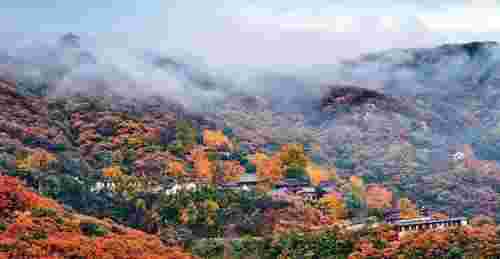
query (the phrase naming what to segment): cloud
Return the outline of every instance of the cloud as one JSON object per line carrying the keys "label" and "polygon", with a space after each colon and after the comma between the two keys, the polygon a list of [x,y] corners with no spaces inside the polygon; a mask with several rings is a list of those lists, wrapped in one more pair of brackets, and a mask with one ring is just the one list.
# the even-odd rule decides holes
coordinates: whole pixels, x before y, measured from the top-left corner
{"label": "cloud", "polygon": [[469,0],[460,5],[453,6],[446,12],[435,12],[421,13],[418,16],[428,28],[434,31],[449,32],[500,32],[500,17],[499,13],[500,9],[500,2],[495,0]]}
{"label": "cloud", "polygon": [[[279,68],[336,63],[339,59],[352,58],[363,53],[390,48],[424,47],[435,45],[440,41],[439,35],[431,33],[416,17],[402,18],[396,15],[380,17],[372,15],[358,15],[331,13],[327,12],[318,14],[308,9],[273,12],[271,8],[245,8],[232,12],[223,8],[217,9],[219,13],[207,10],[201,12],[182,6],[168,11],[165,19],[153,19],[134,22],[130,21],[124,24],[138,24],[129,28],[139,27],[136,34],[142,36],[129,40],[133,44],[144,40],[157,46],[166,52],[181,50],[203,58],[210,64],[224,66],[251,66]],[[161,27],[163,33],[158,33],[159,23],[166,25]]]}
{"label": "cloud", "polygon": [[[138,63],[135,54],[148,50],[167,56],[180,57],[190,64],[203,64],[205,71],[229,77],[238,84],[249,86],[252,77],[264,72],[283,72],[293,75],[304,75],[303,71],[312,72],[323,81],[333,78],[331,66],[340,60],[354,58],[362,54],[395,48],[407,48],[430,47],[449,42],[452,34],[453,40],[466,39],[481,39],[487,37],[445,32],[461,26],[469,26],[465,22],[476,23],[469,31],[478,31],[481,26],[481,19],[471,19],[464,11],[466,2],[448,1],[399,1],[382,0],[377,3],[357,0],[345,1],[333,1],[320,0],[308,3],[296,0],[255,1],[235,0],[194,1],[190,0],[155,1],[143,5],[131,0],[126,3],[91,9],[92,4],[81,3],[72,12],[87,11],[83,8],[86,4],[89,10],[100,11],[100,18],[94,23],[85,19],[75,31],[85,31],[97,42],[94,50],[100,58],[138,81],[145,81],[152,85],[162,85],[157,90],[168,91],[170,96],[187,96],[192,89],[184,86],[182,75],[153,70],[148,64]],[[31,23],[35,20],[52,31],[65,30],[69,27],[57,27],[58,23],[65,24],[64,16],[52,15],[50,19],[25,19],[24,23]],[[19,26],[18,40],[13,49],[30,38],[43,39],[51,38],[27,33]],[[476,14],[492,6],[493,2],[474,2],[469,4]],[[497,17],[492,14],[496,9],[490,8],[488,15],[481,15],[482,19],[493,19],[488,30],[494,30]],[[187,100],[195,100],[203,92],[193,92]],[[52,8],[45,8],[44,17],[48,15]],[[53,12],[63,12],[65,7]],[[449,12],[442,7],[449,7]]]}
{"label": "cloud", "polygon": [[[467,6],[465,7],[482,8],[497,8],[500,6],[500,2],[497,0],[467,0],[465,4]],[[498,9],[497,10],[498,12]]]}
{"label": "cloud", "polygon": [[[382,0],[374,2],[357,0],[340,0],[334,1],[320,0],[305,2],[297,0],[277,0],[273,1],[255,0],[216,0],[212,1],[174,0],[166,1],[152,0],[146,4],[138,4],[136,0],[114,1],[104,4],[96,0],[81,1],[76,7],[66,4],[43,8],[26,0],[19,0],[5,5],[9,18],[0,18],[5,24],[16,24],[12,30],[26,31],[27,27],[39,32],[40,26],[45,31],[65,33],[69,31],[94,36],[109,45],[126,45],[130,48],[153,49],[172,54],[190,54],[206,60],[209,64],[229,66],[258,66],[275,67],[333,63],[339,59],[388,48],[427,47],[459,39],[464,41],[491,38],[493,34],[472,36],[464,34],[457,35],[457,32],[500,31],[500,17],[496,14],[498,1],[446,0],[441,1],[421,0],[396,1]],[[23,15],[36,17],[32,19],[20,19]],[[30,38],[24,35],[19,38]]]}

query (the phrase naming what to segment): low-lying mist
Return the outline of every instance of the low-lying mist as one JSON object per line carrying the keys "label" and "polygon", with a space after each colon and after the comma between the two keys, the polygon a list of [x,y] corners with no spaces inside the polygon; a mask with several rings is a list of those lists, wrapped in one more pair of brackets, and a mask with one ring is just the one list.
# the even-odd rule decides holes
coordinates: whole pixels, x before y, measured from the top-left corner
{"label": "low-lying mist", "polygon": [[[119,96],[111,99],[129,103],[148,102],[150,97],[161,98],[165,101],[180,104],[189,111],[213,115],[236,127],[243,123],[239,117],[250,116],[246,120],[261,123],[254,128],[262,127],[275,130],[277,138],[282,136],[279,132],[292,131],[286,139],[293,141],[294,135],[308,135],[305,139],[321,141],[344,128],[352,127],[352,121],[330,121],[335,117],[322,115],[319,108],[321,99],[332,85],[351,85],[378,91],[389,96],[414,98],[410,105],[416,106],[415,98],[425,98],[428,106],[426,111],[432,117],[428,121],[434,134],[463,143],[468,141],[463,133],[466,117],[477,116],[482,125],[475,125],[473,129],[496,126],[498,119],[484,110],[494,111],[500,108],[497,85],[500,80],[499,66],[500,52],[497,43],[475,43],[437,46],[432,48],[393,49],[354,56],[348,59],[333,58],[329,64],[280,64],[268,65],[257,62],[244,65],[223,62],[212,64],[214,54],[205,57],[140,48],[134,48],[89,37],[67,34],[61,37],[43,42],[37,41],[3,48],[0,55],[0,75],[13,78],[17,81],[28,81],[49,86],[49,96],[64,96],[80,93],[101,96]],[[257,98],[255,103],[242,102],[244,96]],[[304,55],[312,46],[304,46],[299,55]],[[332,45],[330,52],[343,51]],[[254,55],[269,55],[270,60],[274,57],[268,52]],[[475,100],[481,104],[473,106],[470,100]]]}

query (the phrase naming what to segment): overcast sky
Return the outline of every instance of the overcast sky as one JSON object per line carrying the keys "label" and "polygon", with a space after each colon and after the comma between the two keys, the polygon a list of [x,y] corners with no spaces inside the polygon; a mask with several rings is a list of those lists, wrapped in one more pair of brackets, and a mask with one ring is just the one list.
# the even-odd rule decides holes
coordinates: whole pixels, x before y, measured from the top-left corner
{"label": "overcast sky", "polygon": [[55,38],[62,33],[71,32],[97,39],[111,46],[154,49],[167,53],[189,53],[203,58],[209,63],[228,65],[245,64],[329,64],[339,58],[352,57],[362,53],[391,48],[425,47],[448,43],[484,40],[500,41],[500,0],[392,0],[369,1],[365,0],[252,0],[142,0],[93,0],[79,1],[57,0],[17,0],[0,2],[0,35],[3,41],[19,44],[37,39],[41,41]]}

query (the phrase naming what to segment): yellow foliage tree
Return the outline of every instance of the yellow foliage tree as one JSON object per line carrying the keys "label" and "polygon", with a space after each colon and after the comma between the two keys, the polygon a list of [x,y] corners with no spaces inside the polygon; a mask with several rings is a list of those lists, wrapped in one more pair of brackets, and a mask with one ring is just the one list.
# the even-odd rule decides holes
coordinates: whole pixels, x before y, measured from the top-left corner
{"label": "yellow foliage tree", "polygon": [[401,198],[399,201],[400,213],[400,217],[403,219],[409,219],[416,218],[418,217],[418,213],[416,207],[416,205],[412,203],[412,201],[407,198]]}
{"label": "yellow foliage tree", "polygon": [[217,215],[217,211],[219,208],[219,206],[217,202],[212,200],[207,200],[204,205],[207,210],[207,224],[210,225],[214,225],[215,223],[215,219]]}
{"label": "yellow foliage tree", "polygon": [[364,184],[362,178],[361,178],[357,176],[351,176],[350,179],[352,188],[352,192],[355,196],[361,200],[363,200],[365,196]]}
{"label": "yellow foliage tree", "polygon": [[320,204],[325,207],[328,211],[330,215],[336,219],[341,219],[345,218],[347,214],[346,211],[345,205],[341,198],[339,198],[336,194],[332,193],[327,195],[320,199]]}
{"label": "yellow foliage tree", "polygon": [[18,156],[16,160],[16,168],[19,170],[27,170],[38,169],[43,170],[48,169],[49,165],[49,163],[56,160],[56,156],[42,149],[37,149],[31,154],[29,154],[25,157]]}
{"label": "yellow foliage tree", "polygon": [[17,155],[16,162],[16,169],[22,171],[24,171],[31,170],[30,159],[29,160],[29,155],[25,157],[24,157],[21,155]]}
{"label": "yellow foliage tree", "polygon": [[308,158],[304,150],[304,149],[303,145],[299,144],[286,144],[281,147],[281,150],[279,154],[280,159],[282,162],[283,166],[287,167],[291,167],[306,168],[308,165]]}
{"label": "yellow foliage tree", "polygon": [[254,156],[253,154],[253,158],[250,158],[250,160],[254,165],[258,166],[258,164],[263,162],[269,159],[269,158],[265,153],[257,152]]}
{"label": "yellow foliage tree", "polygon": [[142,136],[134,135],[136,136],[132,136],[128,138],[127,137],[127,142],[129,145],[138,146],[143,146],[144,144],[144,138]]}
{"label": "yellow foliage tree", "polygon": [[132,130],[143,130],[145,128],[144,124],[130,120],[125,120],[127,121],[122,121],[118,126],[121,128],[126,128]]}
{"label": "yellow foliage tree", "polygon": [[227,147],[230,149],[234,148],[233,147],[232,143],[228,137],[224,135],[223,131],[217,130],[211,130],[205,129],[203,132],[203,140],[204,144],[211,148],[218,149],[216,148]]}

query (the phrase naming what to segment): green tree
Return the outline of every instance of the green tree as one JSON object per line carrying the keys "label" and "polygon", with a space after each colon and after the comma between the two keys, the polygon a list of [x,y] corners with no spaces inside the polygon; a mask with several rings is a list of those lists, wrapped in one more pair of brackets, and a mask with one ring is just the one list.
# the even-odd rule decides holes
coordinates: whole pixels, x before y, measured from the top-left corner
{"label": "green tree", "polygon": [[188,121],[184,120],[179,120],[176,124],[176,145],[184,152],[185,152],[192,148],[192,146],[196,143],[197,137],[197,133],[196,131]]}
{"label": "green tree", "polygon": [[286,176],[286,178],[291,178],[305,181],[309,182],[310,180],[309,176],[308,176],[307,172],[304,168],[300,167],[292,167],[287,169],[285,174]]}

